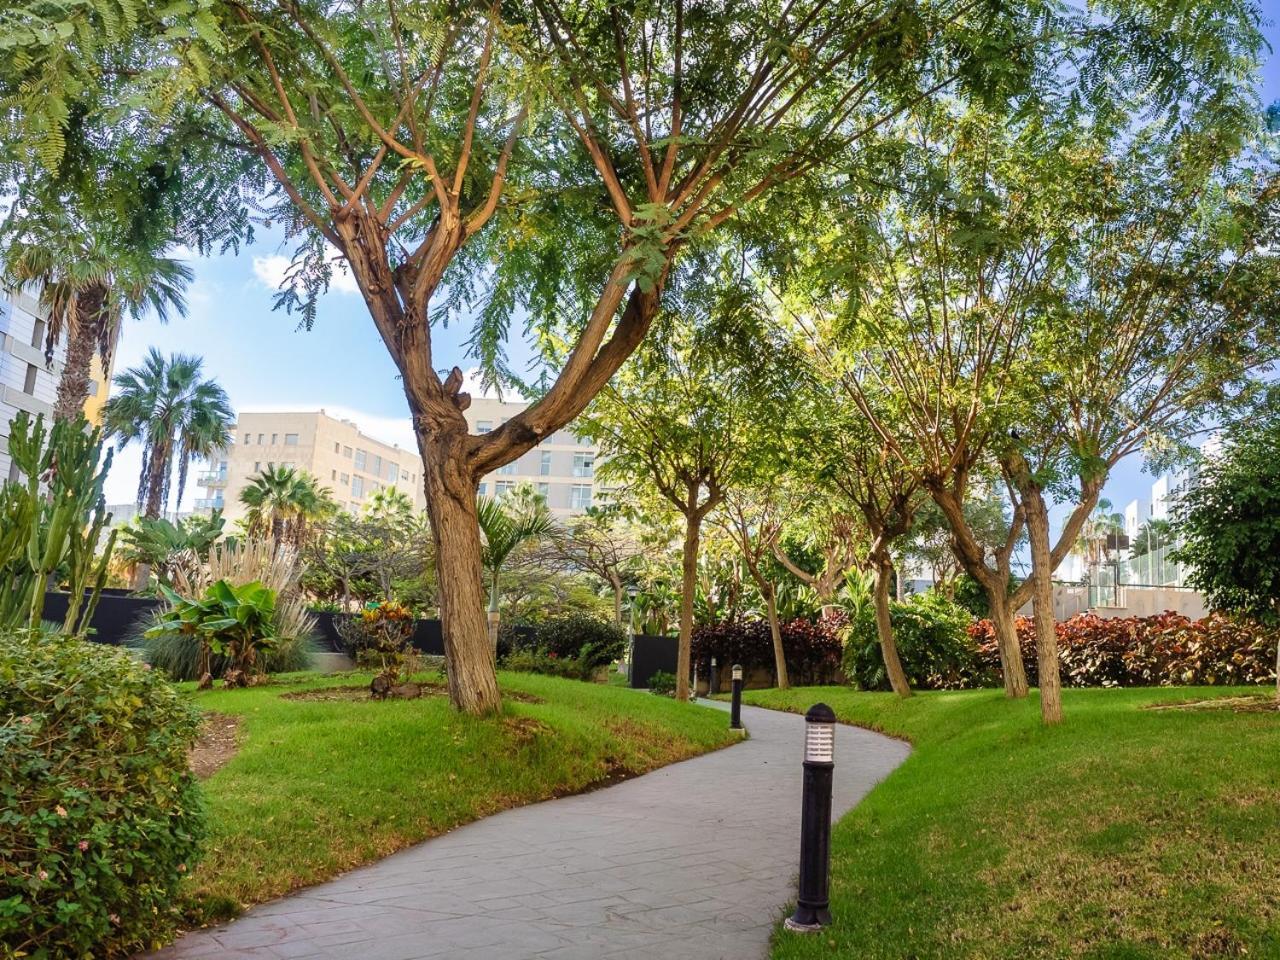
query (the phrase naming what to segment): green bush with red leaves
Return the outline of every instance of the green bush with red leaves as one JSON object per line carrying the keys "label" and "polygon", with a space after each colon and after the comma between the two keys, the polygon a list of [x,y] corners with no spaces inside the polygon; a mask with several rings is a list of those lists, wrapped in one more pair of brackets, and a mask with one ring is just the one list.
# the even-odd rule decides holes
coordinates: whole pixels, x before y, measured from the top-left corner
{"label": "green bush with red leaves", "polygon": [[[813,621],[801,618],[780,625],[789,678],[793,684],[806,685],[829,683],[839,681],[845,616],[838,611]],[[749,671],[754,668],[775,669],[771,635],[768,622],[763,620],[747,620],[708,625],[694,629],[691,641],[691,655],[700,676],[705,676],[713,656],[721,666],[738,663]]]}
{"label": "green bush with red leaves", "polygon": [[[1107,619],[1086,612],[1056,624],[1062,685],[1073,687],[1166,686],[1173,685],[1247,685],[1275,682],[1275,652],[1280,630],[1212,614],[1198,621],[1176,613],[1166,612],[1155,616]],[[967,630],[980,659],[995,676],[1000,677],[998,653],[991,621],[979,620]],[[1029,683],[1038,683],[1034,620],[1017,617],[1016,626]]]}

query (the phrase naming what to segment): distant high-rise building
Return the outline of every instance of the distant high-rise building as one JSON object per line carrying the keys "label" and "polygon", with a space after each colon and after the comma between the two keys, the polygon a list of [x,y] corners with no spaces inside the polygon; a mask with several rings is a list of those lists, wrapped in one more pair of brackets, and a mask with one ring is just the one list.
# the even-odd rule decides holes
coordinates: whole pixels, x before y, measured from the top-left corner
{"label": "distant high-rise building", "polygon": [[0,287],[0,481],[16,478],[16,471],[8,452],[9,423],[21,410],[33,415],[44,414],[47,420],[51,417],[65,354],[63,342],[56,344],[51,364],[47,362],[44,351],[47,329],[46,314],[41,309],[36,298],[26,291],[16,291]]}
{"label": "distant high-rise building", "polygon": [[229,523],[243,517],[246,512],[239,495],[263,469],[279,465],[308,471],[330,490],[339,506],[355,514],[376,490],[386,487],[402,491],[419,510],[425,506],[418,450],[405,449],[364,434],[353,421],[333,418],[322,410],[301,412],[242,412],[233,431],[233,445],[210,462],[208,469],[195,479],[204,492],[194,505],[202,513],[220,507]]}

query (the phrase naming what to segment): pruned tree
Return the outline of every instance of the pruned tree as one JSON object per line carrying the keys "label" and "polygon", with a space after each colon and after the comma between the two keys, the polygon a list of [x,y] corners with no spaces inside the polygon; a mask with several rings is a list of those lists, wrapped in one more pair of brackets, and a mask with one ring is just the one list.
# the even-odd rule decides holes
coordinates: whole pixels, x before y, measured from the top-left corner
{"label": "pruned tree", "polygon": [[555,557],[566,566],[596,576],[606,584],[611,592],[614,620],[619,626],[623,626],[623,598],[626,585],[632,575],[631,569],[643,552],[640,542],[619,511],[608,507],[592,507],[585,515],[573,518],[551,533],[551,543]]}

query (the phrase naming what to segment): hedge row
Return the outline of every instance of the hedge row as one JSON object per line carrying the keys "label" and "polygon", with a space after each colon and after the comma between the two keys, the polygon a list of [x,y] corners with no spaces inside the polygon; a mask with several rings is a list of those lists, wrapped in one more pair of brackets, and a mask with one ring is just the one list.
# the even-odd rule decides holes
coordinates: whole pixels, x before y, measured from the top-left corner
{"label": "hedge row", "polygon": [[[833,682],[839,678],[845,617],[837,611],[814,622],[799,618],[781,625],[782,640],[790,681],[795,684],[817,684]],[[740,664],[746,669],[763,668],[773,671],[775,666],[771,634],[768,622],[762,619],[709,625],[696,628],[691,637],[691,654],[700,676],[705,674],[713,657],[719,665]]]}
{"label": "hedge row", "polygon": [[[1153,617],[1104,619],[1093,614],[1080,614],[1056,625],[1062,685],[1076,687],[1263,684],[1275,682],[1275,657],[1280,628],[1265,628],[1215,615],[1194,621],[1182,615],[1168,612]],[[979,676],[969,678],[973,685],[1000,681],[999,657],[991,621],[979,620],[967,630],[984,668]],[[1038,683],[1034,620],[1018,616],[1016,626],[1029,683]]]}

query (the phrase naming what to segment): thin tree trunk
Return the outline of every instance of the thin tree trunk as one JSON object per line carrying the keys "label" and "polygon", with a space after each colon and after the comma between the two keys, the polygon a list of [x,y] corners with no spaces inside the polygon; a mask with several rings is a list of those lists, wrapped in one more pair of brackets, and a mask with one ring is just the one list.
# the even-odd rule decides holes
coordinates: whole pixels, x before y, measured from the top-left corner
{"label": "thin tree trunk", "polygon": [[164,507],[164,491],[165,483],[170,467],[168,445],[154,448],[150,451],[151,463],[151,471],[148,479],[147,494],[145,502],[144,516],[152,519],[159,518],[162,514]]}
{"label": "thin tree trunk", "polygon": [[96,284],[87,288],[77,296],[75,321],[70,327],[64,368],[59,381],[54,409],[54,419],[61,421],[77,420],[81,415],[89,395],[92,359],[97,351],[101,327],[105,319],[104,312],[107,290]]}
{"label": "thin tree trunk", "polygon": [[911,697],[912,691],[896,647],[896,640],[893,632],[889,599],[890,587],[890,580],[894,573],[891,561],[876,562],[873,598],[877,633],[887,674],[892,690],[902,697]]}
{"label": "thin tree trunk", "polygon": [[622,606],[623,588],[621,581],[614,577],[611,581],[611,586],[613,591],[615,624],[621,628],[623,625]]}
{"label": "thin tree trunk", "polygon": [[779,689],[789,689],[790,685],[776,604],[776,589],[772,583],[767,583],[764,590],[766,602],[767,615],[771,634],[775,663],[776,684]]}
{"label": "thin tree trunk", "polygon": [[419,434],[419,443],[424,466],[424,485],[440,583],[440,610],[450,697],[456,709],[476,715],[499,711],[502,702],[497,682],[494,646],[489,640],[486,622],[481,540],[476,506],[477,485],[458,446],[466,435]]}
{"label": "thin tree trunk", "polygon": [[682,590],[679,620],[676,696],[676,700],[687,701],[689,697],[689,680],[691,664],[691,641],[694,600],[697,576],[697,563],[700,540],[700,528],[702,515],[695,507],[686,514],[686,531],[682,554]]}
{"label": "thin tree trunk", "polygon": [[1023,490],[1031,552],[1033,587],[1033,608],[1037,642],[1038,678],[1043,723],[1052,725],[1062,722],[1061,691],[1056,624],[1053,608],[1051,547],[1047,509],[1039,490]]}
{"label": "thin tree trunk", "polygon": [[990,616],[996,635],[998,651],[1000,656],[1006,694],[1012,698],[1025,697],[1029,691],[1019,643],[1006,589],[1003,583],[998,585],[989,581],[986,585],[990,612]]}
{"label": "thin tree trunk", "polygon": [[489,639],[494,651],[495,659],[497,655],[500,621],[500,599],[499,570],[496,568],[491,571],[491,582],[490,597],[487,618]]}

